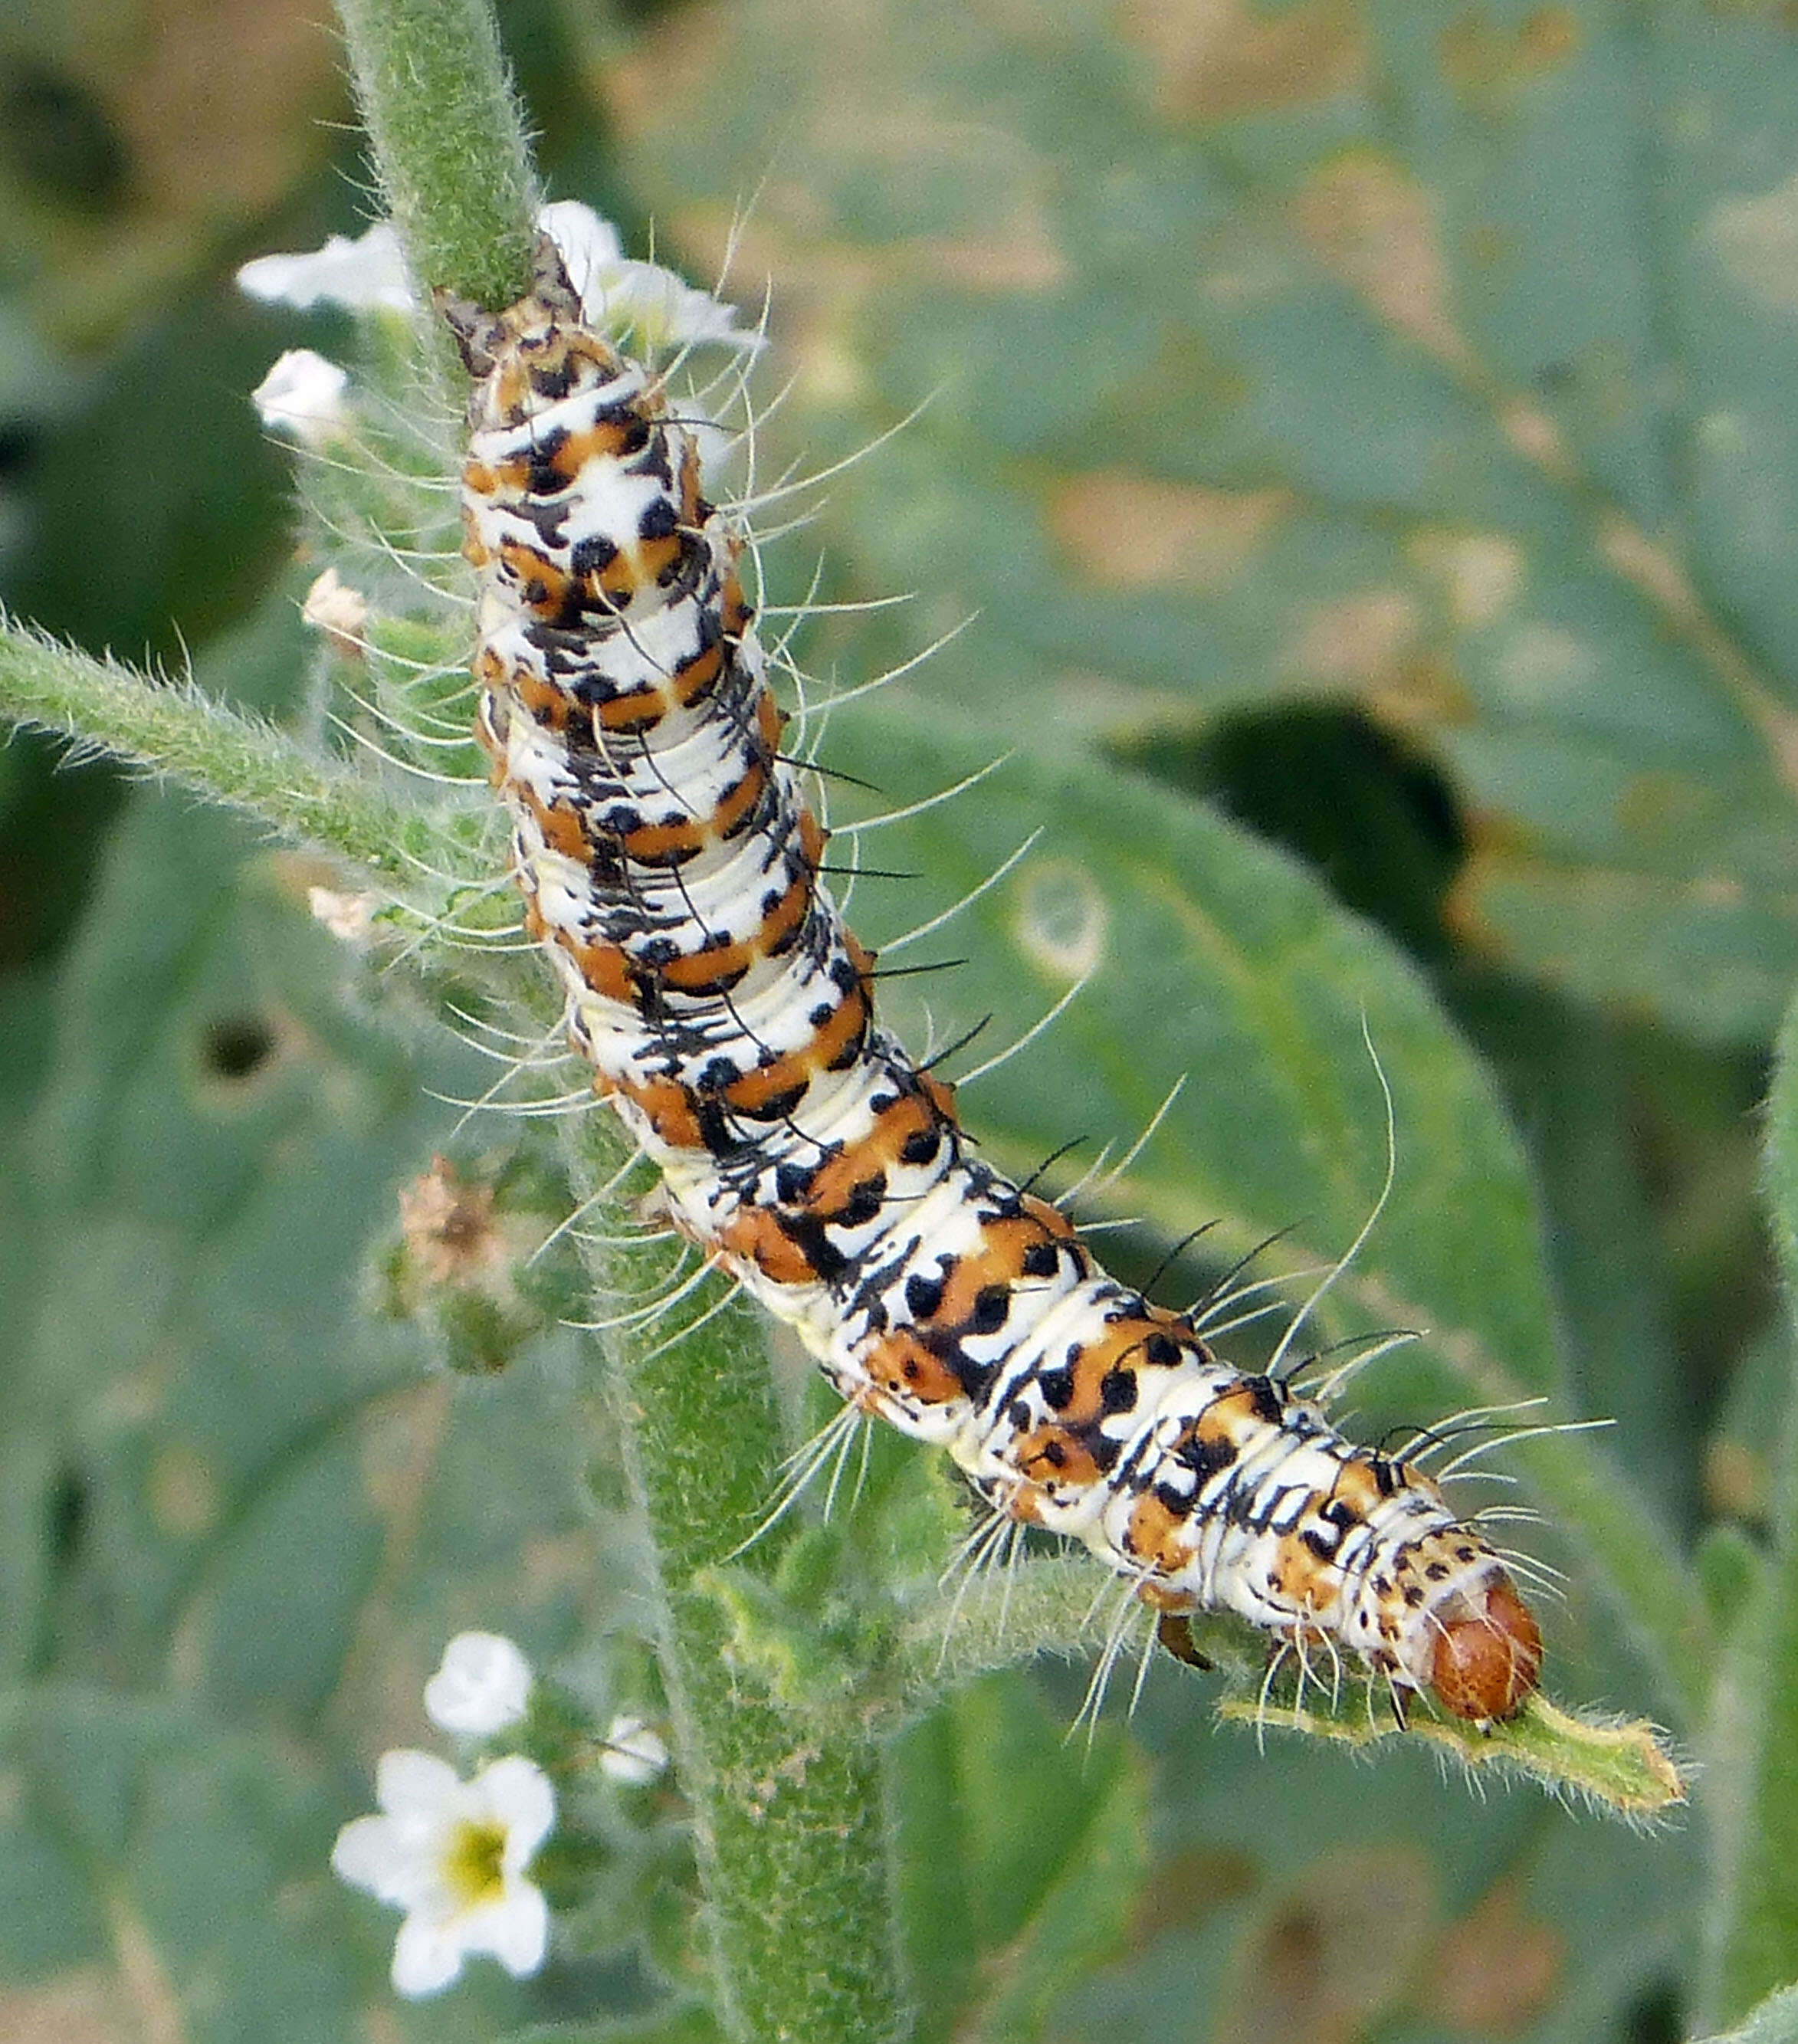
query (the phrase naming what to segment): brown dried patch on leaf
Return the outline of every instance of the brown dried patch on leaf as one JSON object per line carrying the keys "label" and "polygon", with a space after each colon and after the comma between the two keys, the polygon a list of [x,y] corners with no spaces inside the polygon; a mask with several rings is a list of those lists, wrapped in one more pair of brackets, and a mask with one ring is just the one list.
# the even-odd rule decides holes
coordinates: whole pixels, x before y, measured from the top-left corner
{"label": "brown dried patch on leaf", "polygon": [[1405,1990],[1413,1974],[1418,1948],[1429,1931],[1435,1908],[1429,1862],[1421,1850],[1395,1846],[1333,1851],[1320,1858],[1247,1934],[1235,1953],[1226,2003],[1212,2033],[1217,2044],[1262,2044],[1274,2038],[1286,2044],[1352,2044]]}
{"label": "brown dried patch on leaf", "polygon": [[157,1530],[178,1539],[198,1539],[217,1522],[221,1502],[218,1481],[206,1458],[191,1444],[177,1442],[163,1445],[152,1458],[146,1482],[146,1500]]}
{"label": "brown dried patch on leaf", "polygon": [[1470,9],[1457,13],[1441,32],[1438,44],[1445,75],[1452,86],[1469,97],[1489,98],[1512,88],[1532,83],[1562,68],[1577,55],[1581,44],[1578,20],[1569,8],[1545,6],[1534,10],[1512,28],[1481,10]]}
{"label": "brown dried patch on leaf", "polygon": [[119,2038],[130,2034],[130,2012],[121,2006],[113,1980],[96,1966],[67,1971],[25,1992],[0,1993],[0,2037],[31,2040],[31,2044],[117,2044]]}
{"label": "brown dried patch on leaf", "polygon": [[1720,1439],[1714,1440],[1705,1449],[1701,1472],[1702,1493],[1708,1515],[1753,1525],[1764,1520],[1769,1508],[1771,1477],[1765,1458],[1740,1440]]}
{"label": "brown dried patch on leaf", "polygon": [[1345,93],[1362,83],[1366,67],[1365,38],[1359,11],[1345,0],[1309,0],[1265,15],[1239,0],[1128,0],[1120,15],[1124,33],[1147,52],[1155,67],[1157,104],[1170,117],[1204,121],[1274,110]]}
{"label": "brown dried patch on leaf", "polygon": [[46,276],[52,313],[69,332],[85,337],[109,332],[136,303],[209,256],[221,240],[272,207],[326,152],[331,120],[347,110],[340,55],[315,13],[280,0],[142,0],[123,7],[113,0],[77,0],[74,18],[58,39],[57,72],[90,96],[106,121],[123,165],[118,204],[81,212],[58,209],[47,226],[54,254]]}
{"label": "brown dried patch on leaf", "polygon": [[1047,505],[1050,526],[1062,548],[1078,561],[1086,578],[1100,585],[1131,590],[1158,587],[1212,590],[1239,571],[1265,537],[1295,506],[1292,493],[1278,488],[1239,492],[1174,484],[1120,469],[1079,476],[1054,491]]}
{"label": "brown dried patch on leaf", "polygon": [[1439,1940],[1424,2000],[1429,2015],[1451,2028],[1485,2036],[1512,2036],[1529,2029],[1550,2006],[1559,1988],[1567,1956],[1565,1939],[1550,1926],[1525,1915],[1517,1883],[1508,1879],[1496,1884],[1463,1919],[1449,1927]]}
{"label": "brown dried patch on leaf", "polygon": [[1408,591],[1396,588],[1375,590],[1313,609],[1302,620],[1297,640],[1281,663],[1312,684],[1333,690],[1362,690],[1393,680],[1416,644],[1423,626],[1420,605]]}
{"label": "brown dried patch on leaf", "polygon": [[1427,195],[1397,165],[1371,150],[1357,149],[1320,165],[1293,200],[1293,221],[1300,236],[1330,272],[1366,300],[1380,317],[1445,362],[1468,364],[1471,355],[1449,310],[1446,271],[1439,246],[1436,222]]}
{"label": "brown dried patch on leaf", "polygon": [[732,31],[731,10],[713,0],[708,4],[690,5],[662,13],[634,40],[629,54],[606,63],[594,80],[598,98],[621,138],[638,142],[656,140],[682,113],[708,103],[712,83],[728,52]]}
{"label": "brown dried patch on leaf", "polygon": [[420,1273],[433,1283],[467,1285],[505,1268],[507,1246],[495,1222],[494,1195],[490,1186],[462,1178],[448,1158],[436,1156],[430,1168],[398,1193],[402,1232],[408,1254]]}
{"label": "brown dried patch on leaf", "polygon": [[1522,589],[1527,568],[1521,548],[1508,536],[1496,532],[1434,528],[1420,532],[1409,544],[1410,557],[1443,586],[1451,622],[1463,629],[1492,624],[1508,609]]}
{"label": "brown dried patch on leaf", "polygon": [[1255,1891],[1257,1872],[1247,1855],[1235,1851],[1193,1850],[1173,1854],[1152,1868],[1139,1894],[1128,1935],[1131,1949],[1140,1951],[1167,1931],[1196,1927],[1225,1905],[1244,1900]]}

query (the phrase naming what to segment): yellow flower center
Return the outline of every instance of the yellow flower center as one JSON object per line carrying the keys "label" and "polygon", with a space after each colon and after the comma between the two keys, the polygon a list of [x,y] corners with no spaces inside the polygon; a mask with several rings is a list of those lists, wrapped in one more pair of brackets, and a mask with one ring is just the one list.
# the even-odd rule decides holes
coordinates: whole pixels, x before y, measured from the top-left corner
{"label": "yellow flower center", "polygon": [[495,1823],[467,1821],[459,1825],[450,1839],[443,1864],[447,1883],[463,1908],[471,1908],[498,1899],[504,1892],[503,1858],[507,1836],[504,1827]]}

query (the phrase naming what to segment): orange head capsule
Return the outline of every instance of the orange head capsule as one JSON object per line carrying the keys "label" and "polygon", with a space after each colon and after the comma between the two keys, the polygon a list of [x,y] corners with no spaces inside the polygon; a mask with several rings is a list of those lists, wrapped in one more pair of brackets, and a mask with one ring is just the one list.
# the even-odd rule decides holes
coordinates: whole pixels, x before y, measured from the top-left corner
{"label": "orange head capsule", "polygon": [[1538,1685],[1543,1651],[1539,1623],[1508,1577],[1500,1573],[1477,1593],[1477,1608],[1442,1621],[1434,1649],[1430,1687],[1441,1706],[1456,1716],[1478,1722],[1504,1718],[1518,1710]]}

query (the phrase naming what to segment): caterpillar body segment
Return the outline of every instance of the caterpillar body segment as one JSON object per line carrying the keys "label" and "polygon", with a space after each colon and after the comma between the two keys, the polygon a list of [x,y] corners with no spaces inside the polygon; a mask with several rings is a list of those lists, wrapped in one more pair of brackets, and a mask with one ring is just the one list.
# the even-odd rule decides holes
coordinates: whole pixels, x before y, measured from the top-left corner
{"label": "caterpillar body segment", "polygon": [[513,859],[527,915],[567,991],[570,1034],[606,1096],[662,1172],[678,1223],[801,1337],[845,1400],[950,1454],[996,1512],[1081,1541],[1161,1612],[1226,1609],[1299,1650],[1348,1654],[1403,1693],[1427,1691],[1452,1715],[1482,1722],[1514,1712],[1535,1687],[1542,1652],[1538,1627],[1493,1550],[1458,1519],[1427,1474],[1344,1441],[1320,1407],[1274,1377],[1243,1375],[1212,1352],[1191,1323],[1107,1276],[1065,1217],[980,1161],[962,1136],[951,1089],[920,1068],[876,1020],[870,958],[818,878],[824,838],[778,746],[782,721],[736,567],[742,540],[702,496],[694,435],[669,412],[659,381],[591,328],[547,243],[532,293],[498,316],[454,302],[444,307],[474,379],[463,487],[467,555],[481,574],[478,734],[514,824]]}

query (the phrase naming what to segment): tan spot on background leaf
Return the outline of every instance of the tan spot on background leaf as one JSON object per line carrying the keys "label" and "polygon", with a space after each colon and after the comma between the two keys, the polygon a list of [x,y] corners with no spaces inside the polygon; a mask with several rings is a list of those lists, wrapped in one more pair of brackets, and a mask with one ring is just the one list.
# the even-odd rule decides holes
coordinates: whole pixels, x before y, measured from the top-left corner
{"label": "tan spot on background leaf", "polygon": [[1722,270],[1732,282],[1777,311],[1798,313],[1798,171],[1761,195],[1724,202],[1712,209],[1703,232]]}
{"label": "tan spot on background leaf", "polygon": [[1222,1906],[1244,1900],[1255,1891],[1256,1875],[1252,1861],[1239,1851],[1193,1850],[1176,1854],[1158,1863],[1151,1870],[1139,1893],[1128,1934],[1132,1947],[1140,1950],[1168,1931],[1197,1926]]}
{"label": "tan spot on background leaf", "polygon": [[1548,414],[1527,400],[1518,399],[1504,403],[1498,414],[1498,425],[1507,440],[1516,451],[1551,474],[1562,479],[1572,479],[1574,473],[1559,426]]}
{"label": "tan spot on background leaf", "polygon": [[99,1968],[86,1968],[62,1973],[25,1992],[0,1993],[0,2037],[36,2044],[118,2044],[129,2035],[127,2012],[121,2008],[113,1981]]}
{"label": "tan spot on background leaf", "polygon": [[1443,585],[1451,620],[1460,627],[1478,627],[1491,623],[1507,609],[1521,589],[1526,568],[1521,548],[1504,534],[1433,530],[1419,533],[1410,544],[1411,557]]}
{"label": "tan spot on background leaf", "polygon": [[905,267],[942,284],[974,292],[1040,296],[1062,285],[1070,277],[1070,266],[1055,236],[1048,215],[1041,207],[1020,207],[1008,222],[1000,225],[991,234],[962,238],[930,237],[902,244],[895,256]]}
{"label": "tan spot on background leaf", "polygon": [[149,1928],[121,1894],[113,1894],[108,1901],[107,1913],[115,1962],[133,2018],[133,2029],[142,2044],[189,2044],[180,1999]]}
{"label": "tan spot on background leaf", "polygon": [[415,1387],[404,1396],[382,1401],[370,1409],[362,1430],[361,1461],[364,1488],[371,1504],[379,1515],[409,1529],[421,1505],[450,1420],[451,1400],[448,1384],[436,1382]]}
{"label": "tan spot on background leaf", "polygon": [[1406,1989],[1435,1912],[1431,1869],[1421,1850],[1393,1846],[1327,1854],[1247,1932],[1236,1950],[1223,2008],[1211,2034],[1218,2044],[1350,2044]]}
{"label": "tan spot on background leaf", "polygon": [[639,140],[658,133],[684,109],[705,103],[711,79],[730,43],[731,10],[715,3],[690,5],[664,14],[633,40],[629,54],[608,60],[596,73],[594,90],[622,136]]}
{"label": "tan spot on background leaf", "polygon": [[1452,2027],[1484,2036],[1516,2034],[1530,2027],[1547,2009],[1561,1984],[1566,1958],[1566,1942],[1553,1927],[1525,1915],[1516,1883],[1506,1880],[1493,1886],[1466,1917],[1445,1931],[1438,1944],[1425,2001],[1431,2014]]}
{"label": "tan spot on background leaf", "polygon": [[1546,76],[1560,69],[1578,53],[1581,40],[1577,18],[1566,7],[1546,6],[1533,10],[1512,29],[1481,10],[1467,9],[1456,13],[1441,32],[1439,43],[1444,71],[1450,83],[1466,94],[1487,95]]}
{"label": "tan spot on background leaf", "polygon": [[1307,679],[1329,688],[1366,687],[1393,678],[1422,628],[1419,605],[1408,592],[1396,590],[1377,590],[1314,609],[1305,617],[1287,663]]}
{"label": "tan spot on background leaf", "polygon": [[1494,665],[1494,677],[1501,683],[1507,701],[1512,709],[1536,712],[1553,707],[1569,691],[1586,687],[1596,667],[1593,651],[1574,633],[1560,626],[1539,621],[1523,625],[1512,634]]}
{"label": "tan spot on background leaf", "polygon": [[1050,524],[1058,543],[1096,582],[1128,589],[1169,586],[1208,590],[1226,581],[1243,567],[1268,532],[1294,508],[1291,493],[1278,489],[1237,492],[1168,483],[1123,470],[1078,476],[1054,491],[1047,505]]}
{"label": "tan spot on background leaf", "polygon": [[120,141],[127,166],[124,202],[101,214],[59,216],[45,225],[52,256],[45,279],[45,312],[74,338],[96,337],[168,280],[208,259],[221,242],[273,206],[329,148],[328,120],[348,110],[340,53],[316,13],[282,0],[79,0],[58,36],[56,63],[94,95]]}
{"label": "tan spot on background leaf", "polygon": [[1287,106],[1343,93],[1362,82],[1366,58],[1359,12],[1344,0],[1307,0],[1266,15],[1238,0],[1128,0],[1120,13],[1123,33],[1147,52],[1154,66],[1157,102],[1165,113],[1177,117],[1204,120]]}
{"label": "tan spot on background leaf", "polygon": [[1381,317],[1444,360],[1466,361],[1470,354],[1449,310],[1446,276],[1435,217],[1427,195],[1400,167],[1369,149],[1339,155],[1315,171],[1293,202],[1297,231],[1332,275],[1364,298]]}
{"label": "tan spot on background leaf", "polygon": [[152,1516],[159,1530],[177,1537],[191,1539],[205,1532],[216,1520],[219,1504],[218,1486],[210,1469],[198,1450],[189,1444],[179,1443],[163,1447],[154,1458],[148,1477],[147,1500]]}
{"label": "tan spot on background leaf", "polygon": [[1478,702],[1451,663],[1438,655],[1420,650],[1404,657],[1391,672],[1357,691],[1370,713],[1389,728],[1428,733],[1443,729],[1476,727],[1481,719]]}
{"label": "tan spot on background leaf", "polygon": [[1038,966],[1056,978],[1077,979],[1094,971],[1103,958],[1109,918],[1104,895],[1089,874],[1064,860],[1032,860],[1019,876],[1016,887],[1017,912],[1012,928],[1020,949]]}

